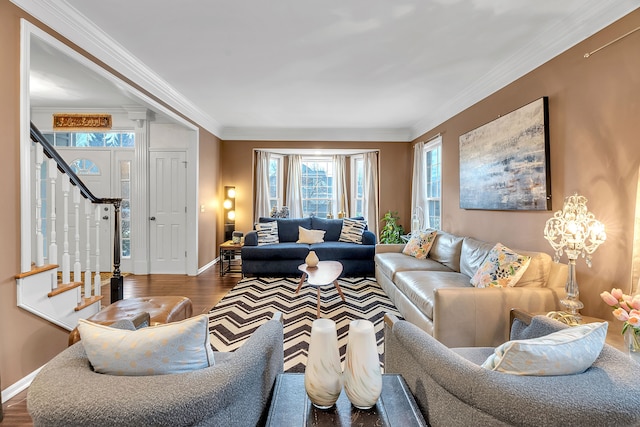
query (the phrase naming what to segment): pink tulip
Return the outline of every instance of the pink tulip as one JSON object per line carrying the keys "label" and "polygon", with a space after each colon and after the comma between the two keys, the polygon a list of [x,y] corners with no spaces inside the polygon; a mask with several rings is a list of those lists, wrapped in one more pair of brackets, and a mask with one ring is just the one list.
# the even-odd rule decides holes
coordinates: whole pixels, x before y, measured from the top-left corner
{"label": "pink tulip", "polygon": [[614,317],[619,320],[622,321],[628,321],[630,317],[628,312],[621,308],[616,308],[613,312]]}
{"label": "pink tulip", "polygon": [[600,294],[600,295],[602,299],[603,299],[605,303],[611,306],[616,306],[619,302],[617,298],[616,298],[610,293],[606,291],[605,291]]}
{"label": "pink tulip", "polygon": [[640,326],[640,316],[630,316],[628,320],[626,322],[630,325],[635,328],[639,326]]}
{"label": "pink tulip", "polygon": [[635,295],[632,300],[631,305],[634,309],[639,310],[640,310],[640,295]]}
{"label": "pink tulip", "polygon": [[611,295],[618,300],[622,299],[623,295],[623,294],[622,290],[617,288],[613,288],[611,292]]}
{"label": "pink tulip", "polygon": [[624,310],[628,312],[632,310],[631,309],[627,304],[625,301],[620,301],[619,304],[620,307],[624,309]]}

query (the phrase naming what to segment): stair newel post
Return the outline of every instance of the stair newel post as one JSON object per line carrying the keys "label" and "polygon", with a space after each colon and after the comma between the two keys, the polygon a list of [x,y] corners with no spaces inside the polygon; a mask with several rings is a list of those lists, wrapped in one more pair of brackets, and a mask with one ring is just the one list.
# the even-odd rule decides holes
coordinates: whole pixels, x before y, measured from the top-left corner
{"label": "stair newel post", "polygon": [[69,228],[69,214],[68,203],[70,187],[70,182],[67,175],[62,178],[63,208],[63,244],[62,267],[62,283],[66,284],[70,282],[70,266],[69,243],[69,238],[68,234]]}
{"label": "stair newel post", "polygon": [[39,144],[35,144],[35,168],[36,188],[35,192],[36,208],[35,214],[36,230],[36,266],[40,267],[44,265],[44,237],[42,231],[42,165],[44,160],[43,153],[43,147]]}
{"label": "stair newel post", "polygon": [[111,286],[111,303],[123,299],[123,279],[120,270],[121,255],[120,238],[120,209],[121,199],[116,199],[112,201],[114,208],[114,253],[114,269],[110,284]]}
{"label": "stair newel post", "polygon": [[48,259],[49,264],[58,264],[57,253],[56,230],[56,180],[58,175],[57,170],[57,165],[55,159],[49,159],[48,164],[48,175],[50,183],[50,192],[49,196],[50,210],[50,222],[51,226],[50,235],[50,241]]}
{"label": "stair newel post", "polygon": [[86,260],[84,282],[84,297],[88,298],[92,296],[91,289],[92,282],[91,275],[91,251],[90,232],[92,205],[91,201],[85,198],[85,205],[84,210],[85,214],[86,240],[85,248],[86,252]]}
{"label": "stair newel post", "polygon": [[94,295],[97,296],[101,295],[101,287],[100,264],[100,221],[101,217],[100,216],[101,212],[100,211],[101,205],[95,205],[95,225],[96,235],[95,244],[96,248],[95,252],[96,256],[95,268],[94,283]]}
{"label": "stair newel post", "polygon": [[81,282],[80,242],[80,227],[79,223],[80,213],[80,190],[76,185],[73,189],[73,200],[75,215],[75,233],[74,237],[75,243],[75,247],[74,278],[74,282]]}

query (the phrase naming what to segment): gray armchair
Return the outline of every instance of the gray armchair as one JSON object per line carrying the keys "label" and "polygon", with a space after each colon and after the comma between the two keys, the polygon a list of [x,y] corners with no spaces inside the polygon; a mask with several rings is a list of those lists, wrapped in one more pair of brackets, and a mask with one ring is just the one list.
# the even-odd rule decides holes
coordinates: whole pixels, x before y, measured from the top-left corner
{"label": "gray armchair", "polygon": [[[459,426],[463,425],[484,426],[577,426],[640,425],[640,365],[630,360],[628,356],[606,344],[592,367],[580,374],[560,376],[520,376],[491,371],[479,366],[493,352],[493,348],[448,348],[414,325],[387,314],[385,318],[385,372],[402,374],[427,421],[433,426]],[[516,319],[512,329],[512,339],[536,338],[567,327],[560,322],[541,316],[534,316],[529,326]]]}
{"label": "gray armchair", "polygon": [[[90,366],[81,341],[66,349],[48,363],[38,374],[29,388],[27,406],[35,426],[214,426],[253,426],[258,424],[268,404],[276,375],[283,372],[283,337],[282,314],[277,312],[274,318],[258,328],[245,344],[233,353],[215,353],[216,364],[212,367],[187,373],[151,376],[114,376],[95,373]],[[130,321],[120,321],[112,326],[134,329]]]}

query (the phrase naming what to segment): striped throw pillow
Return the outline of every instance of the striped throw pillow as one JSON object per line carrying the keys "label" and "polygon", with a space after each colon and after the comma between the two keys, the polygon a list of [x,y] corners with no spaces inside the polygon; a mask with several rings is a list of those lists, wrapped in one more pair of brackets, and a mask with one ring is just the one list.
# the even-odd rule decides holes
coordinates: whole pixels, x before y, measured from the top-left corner
{"label": "striped throw pillow", "polygon": [[344,242],[362,244],[362,236],[364,231],[366,227],[366,221],[355,220],[348,218],[344,218],[341,233],[339,239],[340,242]]}
{"label": "striped throw pillow", "polygon": [[257,233],[258,239],[258,246],[270,244],[275,244],[279,243],[278,229],[278,225],[276,221],[271,222],[261,223],[255,224],[255,228]]}

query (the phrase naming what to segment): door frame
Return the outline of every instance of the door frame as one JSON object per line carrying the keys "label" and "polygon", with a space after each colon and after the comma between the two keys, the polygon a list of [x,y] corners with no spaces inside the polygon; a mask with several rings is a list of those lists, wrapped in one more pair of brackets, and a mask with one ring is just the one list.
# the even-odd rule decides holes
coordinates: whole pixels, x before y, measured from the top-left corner
{"label": "door frame", "polygon": [[[21,222],[20,226],[21,240],[20,268],[23,273],[31,269],[32,255],[32,235],[34,228],[31,218],[31,202],[32,192],[30,174],[32,161],[30,131],[31,115],[31,107],[29,85],[30,57],[30,45],[32,37],[36,37],[72,60],[77,62],[113,83],[115,87],[126,88],[133,98],[139,100],[139,105],[144,105],[168,118],[172,122],[190,130],[187,145],[187,196],[186,274],[194,276],[198,274],[198,178],[199,128],[176,113],[109,72],[97,64],[26,20],[21,18],[21,26],[20,115],[20,160]],[[143,194],[138,195],[144,200],[148,200],[148,185],[139,189]],[[147,266],[149,262],[148,236],[146,242],[147,251],[144,255]],[[140,210],[148,215],[148,204]],[[144,227],[148,227],[148,221],[144,221]],[[136,175],[143,172],[136,170]],[[137,253],[136,258],[143,255]]]}

